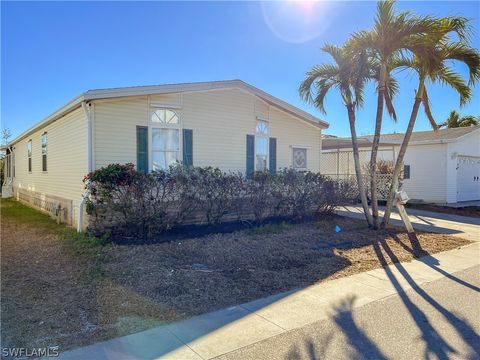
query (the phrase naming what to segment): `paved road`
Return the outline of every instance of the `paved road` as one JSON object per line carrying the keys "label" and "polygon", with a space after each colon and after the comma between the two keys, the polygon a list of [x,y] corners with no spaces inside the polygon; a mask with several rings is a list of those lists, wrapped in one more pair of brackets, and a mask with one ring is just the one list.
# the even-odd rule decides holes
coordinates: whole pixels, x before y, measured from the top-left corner
{"label": "paved road", "polygon": [[[450,214],[438,213],[415,209],[407,209],[410,219],[413,224],[414,228],[418,230],[449,234],[467,239],[473,241],[480,241],[480,218],[461,216]],[[337,214],[354,218],[364,219],[363,209],[359,206],[346,206],[338,209]],[[393,212],[391,218],[391,224],[404,227],[397,212]],[[383,208],[380,208],[380,216],[383,216]]]}
{"label": "paved road", "polygon": [[351,305],[348,301],[330,318],[276,336],[221,356],[216,359],[353,359],[418,359],[427,358],[450,359],[480,359],[480,265],[453,274],[460,282],[446,278],[440,279],[402,293],[385,298],[351,310]]}

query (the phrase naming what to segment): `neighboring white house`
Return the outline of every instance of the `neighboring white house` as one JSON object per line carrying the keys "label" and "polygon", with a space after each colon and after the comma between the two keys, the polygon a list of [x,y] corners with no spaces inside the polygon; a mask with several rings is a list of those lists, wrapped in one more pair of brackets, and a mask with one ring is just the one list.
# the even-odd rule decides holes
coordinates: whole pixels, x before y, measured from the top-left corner
{"label": "neighboring white house", "polygon": [[78,207],[84,191],[83,177],[89,172],[111,163],[134,163],[139,170],[149,171],[164,168],[176,161],[192,166],[214,166],[226,171],[240,171],[247,174],[257,170],[268,170],[273,172],[280,168],[288,167],[319,172],[320,167],[321,131],[328,127],[327,123],[267,93],[239,80],[93,90],[85,92],[10,142],[7,148],[7,175],[2,194],[12,193],[18,199],[50,212],[59,214],[61,220],[70,224],[76,224]]}
{"label": "neighboring white house", "polygon": [[[444,129],[437,132],[431,131],[414,132],[404,159],[404,173],[403,188],[412,200],[443,204],[467,201],[480,200],[480,125],[471,127]],[[355,175],[350,138],[337,138],[325,137],[322,142],[322,152],[321,173],[341,177]],[[387,160],[394,160],[398,152],[403,138],[403,134],[386,134],[381,136],[381,144],[379,152],[379,159]],[[368,163],[373,136],[359,137],[360,154],[362,163]]]}

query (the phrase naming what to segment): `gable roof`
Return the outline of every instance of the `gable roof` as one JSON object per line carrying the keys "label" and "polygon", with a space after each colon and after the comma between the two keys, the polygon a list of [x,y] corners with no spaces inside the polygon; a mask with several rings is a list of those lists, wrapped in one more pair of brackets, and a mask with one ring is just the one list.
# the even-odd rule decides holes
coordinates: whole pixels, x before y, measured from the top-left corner
{"label": "gable roof", "polygon": [[169,84],[146,86],[139,86],[90,90],[86,91],[70,101],[62,107],[15,138],[9,144],[17,142],[23,138],[56,120],[80,106],[82,102],[94,100],[135,96],[162,94],[176,93],[197,92],[215,90],[240,89],[258,97],[269,104],[273,105],[305,122],[324,130],[329,127],[328,123],[300,109],[241,80],[226,80],[224,81],[200,82],[189,83]]}
{"label": "gable roof", "polygon": [[[441,129],[437,131],[425,131],[413,132],[409,144],[413,145],[430,144],[453,142],[462,137],[480,129],[480,125],[474,126],[456,128],[451,128]],[[323,138],[322,143],[322,149],[326,150],[347,148],[351,148],[351,138]],[[380,137],[380,145],[392,145],[401,144],[404,137],[404,133],[396,133],[392,134],[382,134]],[[373,135],[368,135],[359,137],[358,138],[359,147],[364,147],[371,146],[373,139]]]}

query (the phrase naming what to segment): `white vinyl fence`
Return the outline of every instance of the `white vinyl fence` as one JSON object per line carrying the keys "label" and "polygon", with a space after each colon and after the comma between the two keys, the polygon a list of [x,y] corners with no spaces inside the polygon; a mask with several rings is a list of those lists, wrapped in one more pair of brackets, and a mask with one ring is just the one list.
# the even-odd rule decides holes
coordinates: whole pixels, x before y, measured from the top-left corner
{"label": "white vinyl fence", "polygon": [[[349,180],[356,183],[355,165],[354,167],[353,151],[345,150],[327,150],[322,153],[320,170],[322,174],[337,180]],[[386,200],[392,177],[391,174],[377,174],[377,191],[379,200]],[[359,153],[360,161],[365,185],[368,191],[370,184],[369,175],[365,170],[365,166],[370,162],[371,150],[360,150]],[[391,161],[395,161],[395,148],[379,149],[377,158],[378,160]]]}

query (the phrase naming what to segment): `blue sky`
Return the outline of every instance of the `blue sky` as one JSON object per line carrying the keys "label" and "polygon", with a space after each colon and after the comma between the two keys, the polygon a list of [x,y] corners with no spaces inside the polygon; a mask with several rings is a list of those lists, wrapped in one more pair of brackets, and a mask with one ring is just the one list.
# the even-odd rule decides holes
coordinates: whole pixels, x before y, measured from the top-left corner
{"label": "blue sky", "polygon": [[[341,45],[352,32],[368,28],[372,25],[376,5],[374,1],[364,2],[189,2],[9,2],[1,1],[1,113],[2,127],[9,127],[17,135],[52,112],[72,98],[89,89],[154,84],[232,79],[241,79],[299,107],[329,122],[331,126],[327,133],[347,137],[349,133],[345,109],[335,91],[330,94],[326,103],[327,115],[321,114],[299,98],[297,89],[305,73],[312,65],[329,60],[319,49],[324,43]],[[476,1],[466,2],[398,2],[397,9],[408,9],[421,14],[448,15],[462,15],[471,18],[476,32],[473,45],[480,49],[480,3]],[[402,132],[406,127],[417,82],[416,77],[405,72],[399,75],[401,87],[400,95],[394,100],[399,120],[395,125],[387,116],[384,121],[383,132]],[[439,121],[447,117],[450,110],[459,109],[458,97],[451,89],[433,85],[429,88],[434,117]],[[366,105],[358,113],[357,128],[360,135],[373,132],[376,100],[373,85],[366,88]],[[465,114],[480,114],[480,92],[477,84],[472,101],[460,111]],[[422,112],[417,121],[416,130],[428,130],[428,123]],[[466,74],[465,69],[460,66],[458,70]]]}

